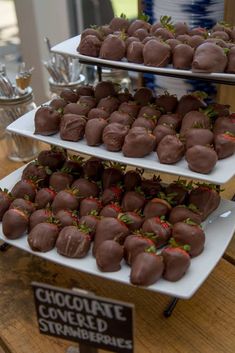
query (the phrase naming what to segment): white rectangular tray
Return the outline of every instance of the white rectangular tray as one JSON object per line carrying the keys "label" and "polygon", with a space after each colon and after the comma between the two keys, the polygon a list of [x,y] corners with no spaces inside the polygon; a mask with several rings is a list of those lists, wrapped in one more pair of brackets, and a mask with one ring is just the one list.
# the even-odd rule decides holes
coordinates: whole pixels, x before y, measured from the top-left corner
{"label": "white rectangular tray", "polygon": [[221,184],[225,183],[235,175],[235,154],[228,158],[218,161],[213,171],[209,174],[202,174],[191,171],[188,168],[187,163],[184,158],[179,162],[173,165],[161,164],[158,160],[156,152],[153,152],[144,158],[128,158],[123,156],[122,152],[113,152],[107,151],[103,145],[96,147],[88,146],[85,139],[78,142],[73,142],[61,140],[58,134],[51,136],[34,135],[34,117],[36,109],[35,109],[21,117],[8,126],[7,130],[15,133],[33,138],[51,144],[62,146],[67,149],[72,150],[90,155],[99,157],[104,159],[118,162],[155,171],[178,175],[185,177],[207,181],[212,183]]}
{"label": "white rectangular tray", "polygon": [[[227,246],[233,235],[235,228],[235,202],[222,200],[221,201],[219,208],[208,217],[207,221],[202,224],[206,234],[206,239],[205,248],[202,254],[192,260],[191,265],[185,276],[180,280],[174,283],[161,279],[155,284],[147,288],[149,290],[180,298],[188,299],[193,295],[206,279],[217,263],[223,254]],[[129,281],[130,268],[124,262],[121,271],[110,273],[104,273],[99,271],[96,266],[95,260],[90,253],[83,259],[71,259],[63,257],[54,250],[44,253],[34,252],[29,248],[26,235],[19,239],[15,240],[8,240],[2,233],[2,225],[0,222],[0,238],[10,244],[33,254],[62,265],[71,268],[123,283],[130,284]],[[22,171],[25,166],[23,166],[0,181],[0,187],[11,189],[14,185],[21,177]]]}
{"label": "white rectangular tray", "polygon": [[73,56],[74,57],[79,58],[79,60],[84,61],[93,65],[108,66],[108,67],[119,68],[127,70],[151,73],[166,76],[186,78],[190,79],[193,78],[198,78],[202,79],[206,81],[212,81],[220,83],[235,84],[235,74],[219,73],[212,73],[208,74],[198,73],[193,72],[190,70],[181,70],[175,69],[169,66],[164,68],[146,66],[143,64],[138,64],[132,63],[125,61],[116,61],[101,59],[83,55],[78,52],[77,48],[80,42],[80,35],[78,35],[60,43],[52,47],[52,51],[56,53]]}

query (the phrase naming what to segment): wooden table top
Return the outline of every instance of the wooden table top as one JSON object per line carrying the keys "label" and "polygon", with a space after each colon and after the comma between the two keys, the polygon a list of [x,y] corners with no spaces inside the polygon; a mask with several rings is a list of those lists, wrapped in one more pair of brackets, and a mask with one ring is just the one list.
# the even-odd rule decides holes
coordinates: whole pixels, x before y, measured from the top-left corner
{"label": "wooden table top", "polygon": [[[221,260],[207,280],[190,300],[180,300],[172,316],[166,320],[163,315],[163,311],[171,298],[160,294],[103,279],[96,276],[69,269],[44,260],[38,257],[12,247],[5,252],[0,253],[0,353],[42,353],[46,352],[60,353],[65,352],[68,347],[74,344],[58,339],[40,335],[38,329],[31,285],[31,281],[37,281],[65,288],[79,287],[93,292],[104,297],[117,299],[135,304],[135,353],[153,353],[157,352],[168,353],[189,352],[212,353],[234,353],[235,337],[234,333],[235,325],[234,319],[235,309],[235,269],[234,265],[235,255],[235,239],[226,251],[225,259]],[[4,145],[1,141],[0,166],[1,164],[0,179],[22,165],[12,162],[6,158]],[[224,198],[231,198],[235,190],[235,179],[225,185]],[[169,182],[173,177],[163,175],[164,181]]]}

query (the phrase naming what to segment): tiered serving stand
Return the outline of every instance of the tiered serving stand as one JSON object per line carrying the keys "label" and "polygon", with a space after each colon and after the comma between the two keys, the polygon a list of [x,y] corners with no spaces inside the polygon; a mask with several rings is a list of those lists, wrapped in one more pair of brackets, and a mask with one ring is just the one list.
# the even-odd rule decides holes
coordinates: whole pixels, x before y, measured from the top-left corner
{"label": "tiered serving stand", "polygon": [[[205,280],[222,256],[232,237],[235,229],[235,203],[227,200],[222,200],[217,210],[213,212],[203,224],[206,235],[206,241],[205,248],[202,254],[197,257],[192,259],[190,268],[184,277],[180,280],[174,283],[161,279],[155,284],[148,287],[149,290],[172,296],[174,298],[170,306],[167,310],[166,315],[170,314],[178,299],[179,298],[188,299],[192,296]],[[115,161],[149,170],[182,176],[188,178],[200,180],[211,183],[222,185],[231,179],[235,173],[235,155],[226,159],[218,161],[213,171],[207,175],[190,171],[185,160],[183,160],[174,165],[170,165],[160,164],[157,159],[156,152],[144,158],[125,158],[121,152],[108,152],[103,146],[97,147],[87,146],[85,140],[74,142],[64,141],[60,139],[58,134],[51,136],[46,136],[34,135],[34,120],[35,110],[28,113],[17,120],[8,127],[8,131],[18,134],[30,137],[44,142],[49,144],[61,146],[67,149],[108,160]],[[190,78],[201,79],[207,81],[211,81],[222,84],[235,85],[235,75],[223,73],[203,74],[198,74],[185,70],[176,70],[172,68],[161,68],[147,67],[143,65],[124,62],[109,61],[97,58],[87,57],[79,54],[76,50],[79,44],[80,36],[76,36],[61,43],[52,48],[53,52],[72,56],[78,58],[83,63],[91,65],[97,65],[99,73],[100,79],[102,79],[102,66],[108,67],[143,72],[149,72],[159,75],[163,75],[181,78]],[[68,267],[123,283],[129,284],[129,278],[130,268],[124,263],[120,271],[112,273],[106,273],[100,272],[97,268],[95,260],[90,253],[85,259],[71,259],[63,257],[57,254],[56,250],[49,251],[48,253],[40,253],[34,252],[29,248],[26,236],[13,241],[6,238],[3,234],[0,227],[0,238],[10,244],[33,254]],[[5,187],[11,189],[16,182],[20,179],[23,168],[22,167],[6,177],[0,182],[0,187]]]}

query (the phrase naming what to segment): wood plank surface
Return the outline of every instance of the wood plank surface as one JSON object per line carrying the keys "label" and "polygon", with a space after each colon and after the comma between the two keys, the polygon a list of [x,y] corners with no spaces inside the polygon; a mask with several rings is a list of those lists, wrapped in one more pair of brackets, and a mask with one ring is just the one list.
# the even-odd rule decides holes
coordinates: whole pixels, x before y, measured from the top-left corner
{"label": "wood plank surface", "polygon": [[50,337],[40,335],[38,331],[33,301],[32,289],[30,285],[31,281],[37,281],[67,288],[79,287],[93,292],[98,295],[134,303],[136,313],[135,322],[136,326],[135,333],[136,353],[154,353],[158,352],[165,353],[233,353],[235,345],[234,331],[235,327],[234,317],[235,313],[235,268],[226,261],[222,260],[204,284],[198,291],[191,300],[179,301],[172,317],[166,320],[162,314],[164,308],[169,301],[168,297],[143,289],[117,283],[60,266],[11,247],[7,252],[0,255],[0,286],[1,290],[0,301],[1,318],[0,323],[0,335],[12,353],[33,353],[51,352],[60,353],[71,344],[62,340],[56,340]]}

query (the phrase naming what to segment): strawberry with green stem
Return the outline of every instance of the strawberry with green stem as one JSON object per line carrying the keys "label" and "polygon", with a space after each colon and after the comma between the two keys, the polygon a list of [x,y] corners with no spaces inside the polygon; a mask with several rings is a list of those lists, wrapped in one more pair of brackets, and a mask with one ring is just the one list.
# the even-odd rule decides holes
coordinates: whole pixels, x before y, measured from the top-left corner
{"label": "strawberry with green stem", "polygon": [[97,249],[103,241],[115,239],[121,243],[123,243],[125,239],[129,233],[129,231],[128,227],[126,223],[127,221],[126,217],[120,216],[119,218],[107,217],[101,218],[97,226],[94,240],[93,253],[94,257],[96,255],[96,251]]}
{"label": "strawberry with green stem", "polygon": [[98,197],[100,191],[99,187],[97,183],[87,179],[88,178],[79,178],[74,181],[71,186],[72,189],[80,191],[79,192],[79,196],[80,198],[93,197]]}
{"label": "strawberry with green stem", "polygon": [[214,140],[214,142],[215,150],[218,156],[218,159],[221,159],[226,158],[234,154],[235,150],[235,134],[233,134],[229,132],[224,132],[226,133],[215,135]]}
{"label": "strawberry with green stem", "polygon": [[10,192],[6,189],[1,189],[0,187],[0,221],[1,221],[4,214],[9,208],[13,200],[13,198]]}
{"label": "strawberry with green stem", "polygon": [[49,187],[52,188],[57,192],[58,192],[65,189],[70,187],[73,181],[73,177],[71,174],[71,170],[63,167],[60,171],[53,172],[50,177],[49,182]]}
{"label": "strawberry with green stem", "polygon": [[129,191],[124,194],[121,205],[124,211],[135,211],[142,210],[146,201],[145,195],[144,194],[140,187],[139,187],[134,190],[136,191]]}
{"label": "strawberry with green stem", "polygon": [[124,175],[125,167],[125,165],[119,163],[113,162],[109,162],[105,168],[102,174],[102,183],[103,189],[105,189],[111,186],[115,186],[119,183],[122,183]]}
{"label": "strawberry with green stem", "polygon": [[33,213],[36,210],[37,206],[36,201],[35,203],[29,200],[30,199],[26,196],[23,198],[17,198],[13,200],[9,208],[9,209],[13,208],[17,208],[27,212],[29,215]]}
{"label": "strawberry with green stem", "polygon": [[220,196],[220,189],[218,185],[205,183],[195,183],[196,187],[190,192],[189,197],[189,203],[195,205],[202,214],[202,221],[204,221],[219,205],[221,197]]}
{"label": "strawberry with green stem", "polygon": [[95,198],[91,196],[92,197],[88,197],[81,200],[79,210],[79,216],[81,217],[90,214],[90,212],[94,210],[95,211],[100,212],[102,208],[102,202],[97,198]]}
{"label": "strawberry with green stem", "polygon": [[31,231],[37,224],[45,222],[49,219],[51,219],[53,215],[52,212],[53,211],[49,208],[44,208],[46,209],[39,209],[35,211],[30,215],[29,224],[29,230]]}
{"label": "strawberry with green stem", "polygon": [[173,200],[176,195],[176,193],[175,192],[167,194],[166,194],[162,192],[158,192],[158,197],[154,198],[147,202],[147,203],[144,208],[143,213],[145,219],[156,217],[167,216],[170,212],[172,208]]}
{"label": "strawberry with green stem", "polygon": [[164,268],[164,265],[162,256],[156,254],[154,247],[151,247],[142,252],[137,255],[132,263],[130,277],[130,282],[135,285],[144,286],[149,286],[157,282],[162,276]]}
{"label": "strawberry with green stem", "polygon": [[117,185],[115,186],[111,186],[105,189],[102,194],[101,196],[101,200],[104,206],[112,202],[120,202],[122,196],[123,190],[121,186]]}
{"label": "strawberry with green stem", "polygon": [[161,112],[165,114],[167,113],[171,113],[175,112],[175,110],[178,104],[178,100],[176,95],[173,95],[168,92],[169,91],[164,91],[164,94],[161,95],[156,97],[155,103],[157,107]]}
{"label": "strawberry with green stem", "polygon": [[48,185],[49,178],[52,173],[52,172],[49,167],[45,166],[39,164],[38,160],[34,160],[36,161],[31,162],[24,168],[21,179],[28,179],[34,177],[35,177],[40,180],[38,184],[39,187],[43,187]]}
{"label": "strawberry with green stem", "polygon": [[110,21],[109,26],[110,27],[112,31],[123,31],[124,29],[125,33],[127,31],[130,24],[128,18],[127,20],[127,16],[123,13],[120,13],[122,14],[118,17],[115,17]]}
{"label": "strawberry with green stem", "polygon": [[67,153],[66,150],[60,147],[52,145],[50,150],[44,150],[39,153],[38,158],[38,163],[41,165],[49,167],[52,171],[56,170],[61,168],[65,162],[67,157]]}
{"label": "strawberry with green stem", "polygon": [[65,170],[70,170],[70,174],[77,178],[81,176],[83,173],[83,168],[84,158],[78,155],[70,155],[66,160],[63,165],[63,168],[67,169]]}
{"label": "strawberry with green stem", "polygon": [[135,189],[135,188],[140,186],[141,184],[142,179],[141,177],[144,171],[145,170],[138,169],[138,168],[135,170],[130,170],[125,173],[123,182],[124,184],[124,189],[127,191],[131,191]]}
{"label": "strawberry with green stem", "polygon": [[138,16],[138,19],[134,20],[130,25],[127,32],[129,36],[133,36],[134,32],[139,29],[143,28],[147,30],[149,33],[149,31],[151,27],[150,23],[148,22],[149,20],[149,16],[143,13]]}
{"label": "strawberry with green stem", "polygon": [[178,205],[172,208],[172,209],[169,216],[169,222],[172,224],[174,224],[181,221],[184,221],[189,218],[194,222],[198,224],[201,224],[202,220],[202,215],[198,208],[194,205],[192,204],[187,205],[189,206],[183,205]]}
{"label": "strawberry with green stem", "polygon": [[27,179],[23,179],[17,182],[14,186],[11,191],[12,196],[15,198],[24,198],[26,195],[30,201],[34,201],[36,194],[39,180],[36,178],[32,178],[34,177]]}
{"label": "strawberry with green stem", "polygon": [[91,239],[91,242],[94,238],[97,226],[100,220],[100,217],[99,217],[97,212],[93,210],[94,211],[91,211],[89,215],[82,216],[79,220],[79,225],[86,225],[90,230],[89,234]]}
{"label": "strawberry with green stem", "polygon": [[76,226],[78,225],[67,226],[63,228],[60,232],[56,242],[56,249],[59,254],[66,257],[73,258],[84,258],[87,254],[90,248],[91,243],[91,239],[89,234],[90,230],[85,224]]}
{"label": "strawberry with green stem", "polygon": [[156,247],[160,247],[166,244],[171,236],[172,232],[172,228],[171,224],[164,219],[164,217],[153,217],[144,221],[142,228],[143,232],[148,233],[154,233],[154,238],[153,238]]}
{"label": "strawberry with green stem", "polygon": [[117,218],[119,214],[123,211],[120,205],[120,204],[112,202],[112,203],[105,205],[100,212],[100,216],[103,217],[110,217]]}
{"label": "strawberry with green stem", "polygon": [[59,221],[62,227],[62,228],[66,226],[73,225],[76,223],[78,223],[78,213],[76,210],[62,209],[57,212],[56,213],[56,217]]}
{"label": "strawberry with green stem", "polygon": [[184,204],[187,200],[189,191],[192,190],[192,181],[188,182],[186,180],[182,179],[179,176],[179,178],[168,185],[167,186],[165,189],[165,194],[171,196],[171,205],[175,205]]}
{"label": "strawberry with green stem", "polygon": [[172,228],[172,233],[173,241],[174,241],[179,245],[189,245],[190,247],[189,254],[192,258],[193,257],[197,256],[203,251],[205,243],[205,234],[201,227],[190,219],[187,219],[183,222],[179,222],[174,224]]}
{"label": "strawberry with green stem", "polygon": [[37,191],[35,198],[35,202],[37,205],[37,207],[41,209],[46,207],[47,205],[51,205],[56,195],[57,194],[55,190],[49,187],[45,188],[43,188]]}
{"label": "strawberry with green stem", "polygon": [[128,212],[123,213],[130,221],[130,223],[127,223],[127,225],[130,230],[131,231],[135,231],[140,229],[144,221],[144,219],[142,215],[141,216],[141,212],[127,211]]}
{"label": "strawberry with green stem", "polygon": [[136,231],[136,232],[127,236],[124,243],[124,258],[128,265],[132,266],[131,265],[136,256],[140,253],[143,252],[150,247],[156,246],[155,245],[154,238],[154,233],[145,233],[140,231]]}
{"label": "strawberry with green stem", "polygon": [[184,276],[190,265],[190,257],[187,251],[179,247],[166,247],[161,253],[164,263],[164,267],[163,278],[169,281],[175,282],[182,278]]}

